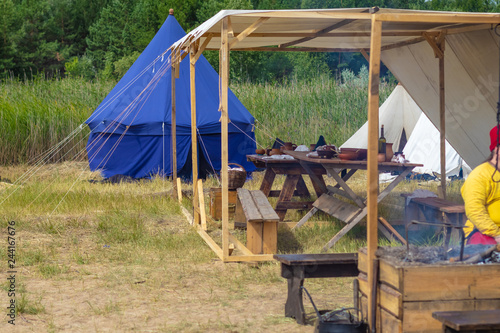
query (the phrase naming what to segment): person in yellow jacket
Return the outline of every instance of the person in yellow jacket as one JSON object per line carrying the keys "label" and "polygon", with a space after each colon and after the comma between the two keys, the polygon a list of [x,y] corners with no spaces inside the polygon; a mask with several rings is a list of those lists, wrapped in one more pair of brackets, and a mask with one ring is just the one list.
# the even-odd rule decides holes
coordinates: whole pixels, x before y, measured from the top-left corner
{"label": "person in yellow jacket", "polygon": [[461,192],[464,201],[466,214],[468,219],[464,227],[465,236],[468,237],[468,244],[493,244],[500,243],[500,150],[498,146],[498,130],[496,125],[490,132],[490,138],[491,142],[490,147],[491,154],[485,162],[475,168],[469,175],[463,185]]}

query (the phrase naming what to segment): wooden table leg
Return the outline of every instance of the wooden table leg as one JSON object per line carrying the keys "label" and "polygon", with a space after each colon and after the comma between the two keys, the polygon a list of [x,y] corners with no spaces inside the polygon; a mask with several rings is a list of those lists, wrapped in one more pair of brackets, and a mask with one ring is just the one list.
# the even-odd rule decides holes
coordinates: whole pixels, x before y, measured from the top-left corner
{"label": "wooden table leg", "polygon": [[285,316],[288,317],[295,318],[298,324],[305,325],[305,312],[303,304],[302,290],[301,287],[303,286],[304,278],[304,267],[300,266],[291,266],[282,264],[282,276],[287,279],[288,288],[287,299],[285,305]]}
{"label": "wooden table leg", "polygon": [[260,189],[264,194],[267,198],[268,197],[272,187],[276,174],[271,168],[266,168],[266,169],[262,183],[260,187]]}
{"label": "wooden table leg", "polygon": [[[292,197],[298,182],[301,175],[287,175],[284,184],[277,202],[276,207],[277,207],[280,203],[290,201]],[[283,221],[285,217],[287,210],[286,208],[276,208],[276,212],[280,218],[280,221]]]}
{"label": "wooden table leg", "polygon": [[310,168],[308,164],[303,162],[304,161],[300,161],[300,163],[303,168],[308,174],[310,178],[318,198],[323,194],[328,192],[327,188],[322,175],[317,174]]}
{"label": "wooden table leg", "polygon": [[300,175],[296,186],[297,188],[297,192],[300,197],[310,197],[310,193],[304,180],[302,176],[303,175]]}

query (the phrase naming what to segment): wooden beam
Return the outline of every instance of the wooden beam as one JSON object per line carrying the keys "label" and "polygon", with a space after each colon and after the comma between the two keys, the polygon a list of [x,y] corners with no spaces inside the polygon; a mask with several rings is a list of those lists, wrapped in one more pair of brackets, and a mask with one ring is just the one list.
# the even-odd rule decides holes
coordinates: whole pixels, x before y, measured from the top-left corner
{"label": "wooden beam", "polygon": [[235,48],[230,51],[250,51],[271,52],[360,52],[360,48],[314,48],[296,47],[290,48],[268,47],[254,47],[250,48]]}
{"label": "wooden beam", "polygon": [[176,178],[177,190],[178,202],[181,203],[182,201],[182,195],[181,182],[180,178]]}
{"label": "wooden beam", "polygon": [[231,21],[231,19],[228,15],[227,20],[227,34],[229,38],[233,38],[234,36],[234,32]]}
{"label": "wooden beam", "polygon": [[353,22],[355,20],[350,19],[346,19],[339,22],[333,25],[318,31],[312,36],[299,39],[299,40],[294,41],[279,45],[278,47],[281,48],[287,48],[287,47],[303,43],[321,36],[331,31],[339,28]]}
{"label": "wooden beam", "polygon": [[[368,259],[371,264],[375,260],[375,252],[378,247],[378,185],[379,181],[378,176],[378,163],[377,159],[378,155],[379,119],[379,92],[380,70],[381,40],[382,22],[377,20],[378,15],[372,15],[371,28],[370,56],[369,71],[368,102],[368,143],[367,180],[367,245]],[[369,292],[368,299],[369,306],[368,310],[369,326],[374,333],[375,331],[375,323],[373,319],[376,310],[373,306],[373,295]],[[370,286],[373,285],[376,272],[373,270],[368,270],[368,281]]]}
{"label": "wooden beam", "polygon": [[198,179],[197,186],[198,190],[199,204],[200,215],[201,223],[201,228],[206,231],[207,230],[206,211],[204,199],[203,186],[202,179]]}
{"label": "wooden beam", "polygon": [[424,32],[423,36],[427,41],[432,48],[434,52],[435,57],[441,59],[443,56],[443,52],[437,44],[436,42],[436,38],[425,33]]}
{"label": "wooden beam", "polygon": [[[342,37],[370,37],[370,32],[356,31],[339,31],[337,32],[332,32],[326,33],[318,37],[316,33],[310,33],[298,32],[289,33],[285,32],[281,33],[277,32],[268,32],[270,33],[263,32],[253,33],[246,38],[296,38],[319,37],[327,38]],[[393,31],[383,31],[382,36],[387,37],[403,37],[405,36],[412,37],[422,36],[422,33],[426,32],[430,34],[439,34],[439,31],[415,30],[397,30]],[[492,25],[484,25],[480,26],[474,25],[467,28],[471,31],[477,30],[490,29]],[[206,37],[213,34],[212,32],[208,32],[200,36],[200,38]],[[233,37],[237,37],[244,32],[239,33],[235,33]],[[457,30],[462,28],[456,28]]]}
{"label": "wooden beam", "polygon": [[203,52],[206,48],[208,44],[211,40],[213,36],[213,34],[209,34],[207,38],[205,40],[201,46],[197,51],[196,55],[194,56],[195,62],[197,61]]}
{"label": "wooden beam", "polygon": [[263,254],[261,255],[253,255],[233,256],[229,256],[224,258],[223,261],[226,262],[253,262],[270,261],[274,261],[273,254]]}
{"label": "wooden beam", "polygon": [[478,13],[434,13],[428,12],[422,13],[379,13],[377,19],[386,22],[404,22],[427,23],[445,24],[450,23],[454,23],[463,24],[467,23],[472,24],[496,24],[500,23],[500,14]]}
{"label": "wooden beam", "polygon": [[370,62],[369,55],[366,51],[367,50],[361,49],[360,52],[369,63],[369,60]]}
{"label": "wooden beam", "polygon": [[257,29],[266,21],[270,18],[265,17],[261,17],[263,18],[260,18],[251,25],[241,33],[233,40],[231,42],[229,46],[230,49],[234,47],[234,45],[235,45],[240,42],[251,34]]}
{"label": "wooden beam", "polygon": [[439,46],[441,52],[441,56],[439,59],[439,83],[440,105],[440,156],[441,178],[441,191],[443,199],[446,199],[447,194],[446,193],[446,145],[445,136],[446,130],[445,125],[446,121],[445,110],[445,73],[444,50],[445,44],[444,38]]}
{"label": "wooden beam", "polygon": [[425,38],[421,36],[422,37],[420,37],[405,41],[387,45],[381,47],[381,50],[384,51],[392,49],[410,45],[414,44],[419,43],[425,40]]}
{"label": "wooden beam", "polygon": [[[191,105],[191,116],[192,156],[192,166],[193,198],[193,207],[195,208],[199,207],[198,193],[197,189],[198,169],[197,137],[197,131],[196,108],[196,96],[195,73],[195,61],[190,61],[190,83]],[[198,225],[200,221],[200,216],[195,209],[194,216],[194,224]],[[194,45],[190,46],[190,55],[191,59],[196,53]]]}
{"label": "wooden beam", "polygon": [[222,182],[222,241],[223,257],[225,261],[229,256],[229,233],[228,188],[228,124],[229,120],[228,113],[228,102],[229,68],[229,58],[230,54],[229,49],[229,18],[225,17],[222,21],[220,60],[220,81],[221,91],[220,95],[221,103],[221,170],[220,174]]}
{"label": "wooden beam", "polygon": [[237,249],[241,251],[246,255],[254,255],[249,249],[248,250],[244,244],[243,244],[235,237],[230,233],[229,234],[229,240],[234,243]]}
{"label": "wooden beam", "polygon": [[175,87],[176,71],[178,70],[176,61],[174,59],[173,53],[171,53],[171,103],[172,107],[171,112],[171,142],[172,146],[171,148],[172,154],[171,159],[172,157],[172,168],[173,190],[173,195],[175,196],[177,192],[177,161],[176,138],[176,92]]}
{"label": "wooden beam", "polygon": [[222,250],[219,246],[203,229],[199,228],[197,228],[197,231],[200,236],[204,239],[207,244],[222,261],[223,259]]}

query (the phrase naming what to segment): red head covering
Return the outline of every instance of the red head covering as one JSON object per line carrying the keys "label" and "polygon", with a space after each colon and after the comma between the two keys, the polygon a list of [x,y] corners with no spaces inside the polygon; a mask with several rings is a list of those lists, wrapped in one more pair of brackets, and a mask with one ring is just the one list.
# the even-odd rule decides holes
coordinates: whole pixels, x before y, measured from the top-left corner
{"label": "red head covering", "polygon": [[498,144],[498,134],[497,125],[490,130],[490,151],[493,151],[494,149]]}

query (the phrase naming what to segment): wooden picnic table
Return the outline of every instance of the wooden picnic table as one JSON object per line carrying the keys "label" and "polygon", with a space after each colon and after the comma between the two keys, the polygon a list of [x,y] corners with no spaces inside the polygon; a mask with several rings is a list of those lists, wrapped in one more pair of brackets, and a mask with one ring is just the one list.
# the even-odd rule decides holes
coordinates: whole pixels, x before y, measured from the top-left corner
{"label": "wooden picnic table", "polygon": [[[260,189],[267,197],[278,197],[275,210],[282,222],[288,209],[302,209],[307,210],[312,208],[313,201],[292,201],[293,196],[304,198],[308,198],[311,196],[302,176],[312,174],[311,181],[314,189],[318,197],[326,191],[326,186],[324,181],[322,175],[326,174],[326,170],[321,166],[315,165],[310,165],[310,172],[307,171],[299,161],[295,159],[275,158],[271,156],[261,155],[247,155],[247,160],[253,162],[256,167],[265,168],[265,173]],[[272,190],[272,188],[276,175],[285,175],[286,177],[283,186],[280,190]]]}
{"label": "wooden picnic table", "polygon": [[[296,228],[302,225],[313,215],[319,210],[323,211],[347,224],[323,247],[323,252],[332,247],[339,239],[356,225],[367,215],[367,207],[365,203],[365,199],[357,195],[350,187],[347,182],[358,170],[367,170],[367,160],[341,160],[337,158],[332,158],[328,159],[308,157],[308,152],[285,151],[285,153],[293,157],[298,160],[300,164],[308,173],[312,179],[316,176],[311,168],[321,166],[326,170],[328,176],[333,178],[337,183],[335,186],[326,186],[322,195],[313,203],[313,207],[299,222],[295,227]],[[378,164],[379,172],[391,172],[396,171],[400,173],[384,190],[379,193],[377,201],[379,202],[383,199],[416,167],[422,166],[421,164],[407,163],[382,162]],[[403,238],[387,223],[379,223],[379,228],[387,237],[391,238],[396,232],[398,239]],[[339,195],[351,200],[354,204],[346,202],[333,196]],[[343,177],[340,173],[344,169],[349,170]]]}

